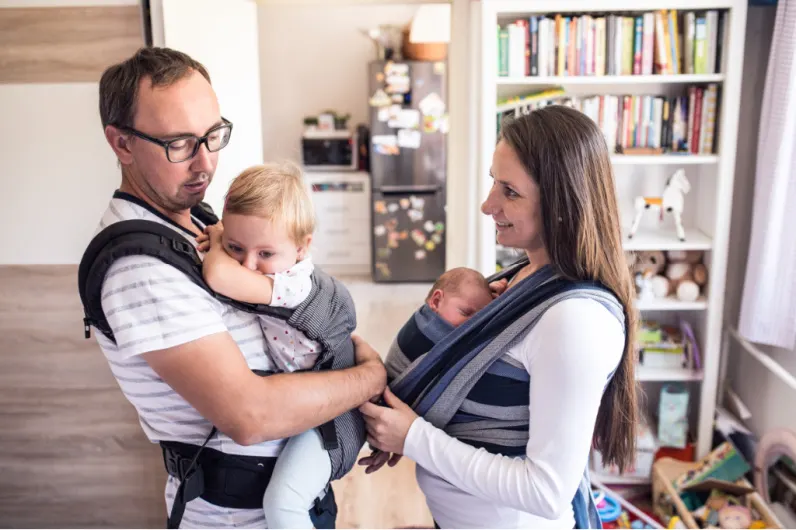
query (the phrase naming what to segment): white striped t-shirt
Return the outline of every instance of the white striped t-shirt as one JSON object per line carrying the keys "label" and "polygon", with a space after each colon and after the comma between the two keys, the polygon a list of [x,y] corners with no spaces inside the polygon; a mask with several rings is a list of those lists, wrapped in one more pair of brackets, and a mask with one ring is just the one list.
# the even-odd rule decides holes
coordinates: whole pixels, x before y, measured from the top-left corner
{"label": "white striped t-shirt", "polygon": [[[138,412],[141,426],[149,439],[154,443],[164,440],[201,444],[213,426],[155,373],[140,355],[186,343],[211,334],[228,332],[237,344],[251,369],[270,370],[276,369],[268,354],[268,348],[257,316],[228,307],[216,300],[176,269],[155,258],[143,256],[131,256],[117,260],[108,271],[102,289],[102,307],[116,340],[116,345],[95,329],[97,340],[122,391]],[[184,527],[265,527],[263,510],[235,510],[213,506],[200,498],[188,503],[182,522]],[[119,193],[110,203],[100,222],[97,232],[118,220],[143,219],[154,221],[173,228],[195,244],[194,236],[157,215],[143,205],[118,197]],[[250,446],[240,446],[220,432],[207,446],[227,453],[262,456],[277,456],[282,449],[283,439]],[[166,485],[166,504],[169,511],[179,482],[170,476]]]}

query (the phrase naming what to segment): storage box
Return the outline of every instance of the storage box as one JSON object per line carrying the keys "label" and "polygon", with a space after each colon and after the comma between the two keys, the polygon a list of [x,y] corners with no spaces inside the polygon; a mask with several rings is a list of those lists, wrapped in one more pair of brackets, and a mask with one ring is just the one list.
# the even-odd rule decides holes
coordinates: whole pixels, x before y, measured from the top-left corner
{"label": "storage box", "polygon": [[[665,457],[654,463],[652,474],[652,488],[654,512],[657,517],[668,524],[672,516],[677,515],[686,527],[695,529],[700,527],[683,502],[673,484],[675,480],[686,472],[700,468],[702,464],[698,462],[684,462]],[[783,528],[781,524],[758,493],[752,492],[744,496],[747,507],[756,511],[768,528]],[[752,487],[746,479],[736,481],[737,485],[748,488]]]}
{"label": "storage box", "polygon": [[602,460],[602,456],[599,451],[594,450],[592,456],[592,466],[595,472],[604,476],[649,479],[651,474],[653,464],[658,447],[656,439],[651,429],[646,424],[640,423],[637,430],[636,449],[636,455],[634,464],[621,475],[616,466],[606,466]]}

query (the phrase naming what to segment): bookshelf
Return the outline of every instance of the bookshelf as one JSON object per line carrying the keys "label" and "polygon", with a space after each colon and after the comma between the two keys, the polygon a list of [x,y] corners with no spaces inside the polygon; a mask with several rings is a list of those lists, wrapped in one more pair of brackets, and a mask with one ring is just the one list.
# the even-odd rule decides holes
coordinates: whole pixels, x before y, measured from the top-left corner
{"label": "bookshelf", "polygon": [[[720,363],[722,323],[740,99],[746,18],[746,0],[640,0],[630,3],[620,0],[593,0],[586,11],[580,0],[483,0],[477,8],[480,55],[474,62],[478,69],[478,145],[477,164],[478,200],[483,202],[492,184],[488,176],[501,113],[523,112],[546,100],[570,104],[590,116],[603,128],[610,145],[612,137],[627,140],[621,127],[624,97],[660,99],[675,108],[678,96],[694,107],[690,87],[701,88],[703,100],[709,87],[714,87],[715,105],[711,110],[713,137],[704,144],[693,139],[686,152],[678,152],[672,141],[654,154],[617,153],[612,156],[626,250],[702,250],[709,281],[697,301],[687,302],[669,298],[638,301],[639,316],[672,324],[684,318],[694,330],[701,357],[700,370],[638,367],[637,378],[646,392],[656,393],[662,383],[680,382],[690,389],[691,437],[696,443],[697,458],[706,455],[710,449]],[[667,218],[662,223],[650,213],[633,239],[626,238],[633,218],[633,199],[638,195],[659,195],[668,176],[683,167],[691,184],[684,210],[685,241],[678,241],[673,223]],[[529,52],[524,72],[517,63],[508,69],[501,48],[499,30],[518,20],[525,19],[530,41],[536,27],[536,61]],[[563,71],[556,14],[571,19],[585,17],[593,34],[574,64],[578,71],[569,71],[570,48],[567,40]],[[495,228],[492,219],[481,215],[476,222],[477,241],[476,264],[483,273],[491,273],[506,253],[495,242]],[[678,38],[665,67],[655,50],[649,55],[644,28],[653,13],[651,43],[656,48],[657,12],[677,13],[676,25],[667,17],[667,33],[676,27]],[[627,44],[616,35],[626,19],[641,20],[641,48],[638,66],[635,55],[637,41],[633,25],[632,60],[627,63]],[[618,121],[604,128],[589,100],[599,101],[600,119],[619,110]],[[661,144],[667,138],[657,122],[648,137]],[[620,106],[604,106],[608,96],[614,97]],[[696,25],[706,32],[704,38],[696,39]],[[612,127],[619,131],[613,136],[605,130]]]}

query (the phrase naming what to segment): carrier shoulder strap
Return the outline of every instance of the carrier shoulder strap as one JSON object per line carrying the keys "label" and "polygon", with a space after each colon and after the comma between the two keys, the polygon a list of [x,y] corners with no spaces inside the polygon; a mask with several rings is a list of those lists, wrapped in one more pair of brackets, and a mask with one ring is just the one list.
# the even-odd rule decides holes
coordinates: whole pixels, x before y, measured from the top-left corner
{"label": "carrier shoulder strap", "polygon": [[142,255],[154,257],[176,268],[217,300],[247,312],[271,315],[286,320],[293,314],[291,309],[272,307],[265,304],[250,304],[233,300],[212,291],[203,278],[201,270],[201,260],[195,248],[191,242],[173,229],[158,222],[143,220],[123,220],[110,225],[97,234],[88,246],[82,257],[78,273],[78,287],[84,310],[84,327],[86,339],[90,337],[90,326],[94,326],[110,340],[116,341],[102,309],[102,285],[109,269],[116,260],[127,256]]}

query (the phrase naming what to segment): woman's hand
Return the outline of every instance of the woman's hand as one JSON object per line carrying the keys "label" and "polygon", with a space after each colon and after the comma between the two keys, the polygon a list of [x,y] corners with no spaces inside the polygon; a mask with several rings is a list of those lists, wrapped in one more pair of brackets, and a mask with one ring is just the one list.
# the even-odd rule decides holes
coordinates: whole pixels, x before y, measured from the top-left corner
{"label": "woman's hand", "polygon": [[203,234],[199,235],[196,239],[198,246],[198,250],[201,252],[208,252],[212,247],[221,247],[221,237],[223,233],[223,226],[220,220],[217,224],[206,226]]}
{"label": "woman's hand", "polygon": [[359,409],[364,416],[368,433],[368,443],[373,447],[387,453],[403,454],[405,441],[412,423],[419,417],[412,409],[393,394],[387,386],[384,391],[384,397],[387,407],[379,406],[369,402],[362,405]]}
{"label": "woman's hand", "polygon": [[371,447],[373,451],[370,456],[364,457],[358,461],[359,465],[367,466],[365,472],[367,474],[373,473],[381,468],[386,462],[389,467],[395,467],[402,457],[402,454],[390,454]]}
{"label": "woman's hand", "polygon": [[493,299],[496,298],[505,292],[508,284],[508,280],[506,278],[493,282],[489,284],[490,290],[491,290]]}

